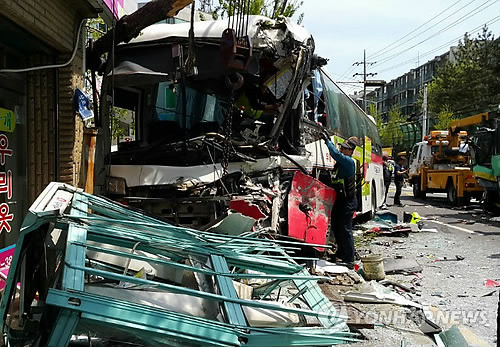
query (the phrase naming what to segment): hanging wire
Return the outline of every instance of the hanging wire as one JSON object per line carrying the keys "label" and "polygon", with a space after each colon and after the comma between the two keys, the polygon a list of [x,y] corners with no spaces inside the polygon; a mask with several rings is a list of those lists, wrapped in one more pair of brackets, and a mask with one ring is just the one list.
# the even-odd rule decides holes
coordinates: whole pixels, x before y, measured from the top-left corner
{"label": "hanging wire", "polygon": [[242,7],[240,13],[241,20],[239,33],[238,37],[244,36],[243,35],[244,23],[246,22],[244,21],[246,6],[247,0],[242,0]]}
{"label": "hanging wire", "polygon": [[[228,28],[231,28],[231,8],[233,4],[233,0],[229,0],[227,7],[228,21]],[[233,21],[234,23],[234,19],[233,17]]]}
{"label": "hanging wire", "polygon": [[195,0],[193,0],[193,1],[191,5],[191,13],[190,20],[191,22],[189,32],[188,53],[185,64],[186,68],[185,70],[186,70],[191,74],[193,74],[195,69],[196,62],[196,58],[194,50],[195,43],[194,32],[194,28],[195,6]]}
{"label": "hanging wire", "polygon": [[46,69],[59,68],[66,67],[72,62],[75,57],[78,50],[80,37],[81,35],[81,30],[87,19],[88,18],[83,18],[78,27],[75,43],[71,56],[67,62],[59,64],[36,66],[27,68],[17,69],[0,69],[0,73],[15,73],[28,72]]}
{"label": "hanging wire", "polygon": [[248,5],[247,18],[245,32],[245,36],[248,36],[248,26],[249,22],[250,10],[250,4],[249,0],[248,1]]}
{"label": "hanging wire", "polygon": [[[238,9],[239,5],[241,0],[236,0],[235,2],[235,6],[233,10],[233,23],[232,30],[233,28],[236,32],[238,27],[239,22],[237,14],[239,12]],[[236,33],[237,35],[237,32]]]}

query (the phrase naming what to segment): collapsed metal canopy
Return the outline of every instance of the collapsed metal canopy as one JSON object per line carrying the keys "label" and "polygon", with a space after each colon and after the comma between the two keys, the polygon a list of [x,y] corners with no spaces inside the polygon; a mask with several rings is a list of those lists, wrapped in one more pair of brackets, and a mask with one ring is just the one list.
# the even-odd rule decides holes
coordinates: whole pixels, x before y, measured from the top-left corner
{"label": "collapsed metal canopy", "polygon": [[[339,317],[335,308],[323,294],[315,281],[322,277],[312,276],[289,255],[295,248],[295,242],[269,240],[252,231],[235,237],[178,227],[100,197],[94,196],[60,183],[51,183],[34,203],[25,219],[13,259],[0,309],[1,330],[12,344],[37,343],[50,346],[68,346],[77,335],[86,335],[103,343],[110,340],[140,346],[325,346],[357,340],[355,334],[349,332],[344,317]],[[242,288],[251,292],[242,295]]]}

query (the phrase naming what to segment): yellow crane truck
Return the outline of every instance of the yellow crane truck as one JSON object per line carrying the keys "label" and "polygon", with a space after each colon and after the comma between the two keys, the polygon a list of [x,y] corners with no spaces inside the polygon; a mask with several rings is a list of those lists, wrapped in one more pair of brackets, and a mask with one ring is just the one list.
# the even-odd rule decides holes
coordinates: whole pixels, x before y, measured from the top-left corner
{"label": "yellow crane truck", "polygon": [[410,183],[412,184],[414,197],[425,199],[427,193],[442,192],[447,193],[447,200],[452,205],[459,206],[469,203],[471,198],[480,199],[483,193],[483,188],[477,182],[472,170],[470,152],[467,139],[467,132],[459,130],[466,126],[481,123],[488,114],[481,114],[452,122],[448,130],[431,131],[429,135],[425,137],[423,141],[418,143],[413,147],[410,159],[409,176]]}

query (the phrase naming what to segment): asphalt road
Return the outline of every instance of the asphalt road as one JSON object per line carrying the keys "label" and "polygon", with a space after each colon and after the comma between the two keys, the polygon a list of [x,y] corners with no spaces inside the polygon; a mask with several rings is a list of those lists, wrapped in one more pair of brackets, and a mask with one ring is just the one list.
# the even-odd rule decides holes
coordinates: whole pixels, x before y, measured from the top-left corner
{"label": "asphalt road", "polygon": [[[484,295],[492,292],[496,288],[487,288],[485,284],[488,279],[500,282],[500,223],[490,221],[492,216],[484,213],[477,202],[473,201],[471,205],[459,208],[447,206],[445,194],[428,194],[427,200],[413,199],[411,187],[405,187],[401,199],[405,207],[388,206],[388,210],[397,214],[402,221],[403,212],[418,212],[424,221],[424,229],[436,229],[437,232],[428,232],[412,233],[400,243],[393,243],[389,246],[379,245],[373,242],[369,247],[371,251],[383,254],[387,257],[413,258],[423,267],[422,278],[418,280],[420,293],[416,300],[441,312],[441,317],[435,317],[445,325],[457,324],[471,331],[472,338],[478,346],[496,345],[496,327],[498,296],[498,290],[490,295]],[[387,203],[392,204],[395,187],[391,187]],[[391,241],[390,237],[378,238]]]}

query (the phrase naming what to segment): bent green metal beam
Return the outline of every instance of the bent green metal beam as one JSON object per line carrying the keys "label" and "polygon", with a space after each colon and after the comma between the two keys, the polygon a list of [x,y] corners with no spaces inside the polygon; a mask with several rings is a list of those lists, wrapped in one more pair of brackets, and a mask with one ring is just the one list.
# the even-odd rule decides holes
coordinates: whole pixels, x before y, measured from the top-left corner
{"label": "bent green metal beam", "polygon": [[[47,299],[47,304],[80,312],[82,319],[87,319],[98,323],[103,322],[120,326],[128,330],[133,330],[145,338],[157,333],[192,343],[200,343],[200,346],[235,346],[260,347],[311,346],[328,346],[349,341],[360,341],[355,338],[356,334],[329,329],[319,328],[293,328],[271,329],[244,327],[238,327],[233,325],[140,305],[111,298],[106,298],[83,292],[67,292],[54,289],[50,289]],[[79,305],[73,305],[69,302],[79,302]]]}
{"label": "bent green metal beam", "polygon": [[[230,302],[239,304],[245,306],[268,309],[285,312],[311,316],[318,318],[322,317],[327,318],[331,317],[332,312],[325,312],[308,310],[282,306],[255,301],[228,297],[212,293],[200,291],[178,286],[149,280],[135,277],[127,276],[102,270],[94,269],[83,266],[74,265],[66,262],[65,266],[94,275],[109,279],[154,287],[174,293],[186,294],[196,297],[214,300],[221,302]],[[348,317],[339,317],[343,319]]]}
{"label": "bent green metal beam", "polygon": [[202,273],[207,275],[216,276],[218,275],[231,278],[249,278],[272,279],[289,279],[287,280],[295,279],[317,281],[323,279],[327,280],[331,277],[324,276],[302,275],[294,275],[258,274],[236,273],[222,273],[215,271],[201,268],[179,263],[173,261],[160,258],[153,258],[137,254],[91,245],[87,243],[74,241],[73,244],[83,246],[90,250],[98,251],[102,253],[124,257],[132,259],[146,261],[152,263],[160,264],[176,268],[194,272]]}
{"label": "bent green metal beam", "polygon": [[[185,230],[130,210],[104,199],[69,189],[74,194],[71,215],[60,217],[55,221],[68,232],[67,255],[64,267],[65,275],[73,278],[63,278],[65,291],[49,290],[47,303],[61,308],[56,326],[50,338],[50,346],[61,346],[66,342],[80,319],[133,329],[146,338],[152,334],[163,335],[206,346],[299,346],[312,345],[323,346],[355,340],[355,335],[348,333],[343,317],[338,317],[334,308],[327,305],[328,301],[307,271],[300,266],[275,242],[267,242],[262,239],[242,238],[236,239],[228,236]],[[132,249],[139,239],[144,251],[159,254],[166,252],[179,255],[181,259],[189,255],[211,256],[223,262],[208,271],[216,273],[218,284],[225,282],[228,290],[235,289],[229,278],[238,278],[242,274],[228,274],[227,265],[261,271],[279,278],[283,276],[294,281],[302,297],[312,310],[283,307],[267,303],[239,299],[235,293],[226,292],[220,295],[123,275],[113,272],[85,267],[85,252],[88,240],[99,241]],[[227,308],[245,306],[256,307],[317,317],[326,329],[303,328],[275,329],[267,328],[257,329],[250,327],[240,318],[233,320],[236,324],[222,323],[139,305],[120,300],[92,295],[81,291],[86,273],[121,281],[152,286],[171,292],[177,292],[225,303]],[[43,224],[55,220],[53,216],[31,209],[15,252],[21,251],[25,236]],[[271,248],[282,255],[282,260],[248,253],[255,248]],[[2,319],[5,319],[5,308],[11,296],[2,299]],[[112,215],[116,219],[100,216],[94,217],[91,213],[98,211],[104,215]],[[12,270],[17,270],[19,254],[14,258]],[[13,289],[14,277],[9,274],[10,281],[6,287]],[[65,310],[80,313],[68,315]],[[126,223],[131,220],[138,223]],[[208,330],[199,330],[208,326]]]}

